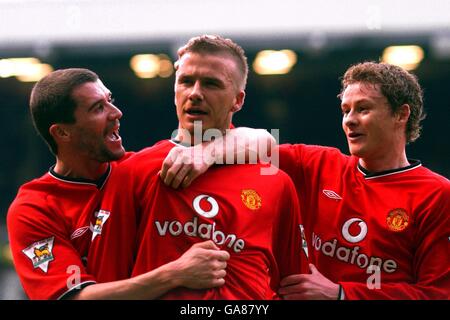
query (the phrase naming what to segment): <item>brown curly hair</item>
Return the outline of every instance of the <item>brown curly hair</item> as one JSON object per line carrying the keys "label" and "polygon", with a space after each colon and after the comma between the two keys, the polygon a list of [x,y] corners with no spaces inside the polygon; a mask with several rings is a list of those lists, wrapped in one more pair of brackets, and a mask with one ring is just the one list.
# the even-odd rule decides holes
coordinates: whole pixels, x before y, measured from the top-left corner
{"label": "brown curly hair", "polygon": [[423,106],[423,92],[419,84],[416,76],[397,66],[385,63],[369,62],[364,62],[352,66],[346,71],[341,81],[342,87],[341,93],[338,95],[341,99],[346,88],[351,84],[358,82],[363,82],[381,86],[380,87],[381,92],[387,99],[394,115],[403,104],[408,104],[410,108],[410,115],[406,127],[406,143],[413,142],[420,137],[422,127],[420,123],[426,116]]}

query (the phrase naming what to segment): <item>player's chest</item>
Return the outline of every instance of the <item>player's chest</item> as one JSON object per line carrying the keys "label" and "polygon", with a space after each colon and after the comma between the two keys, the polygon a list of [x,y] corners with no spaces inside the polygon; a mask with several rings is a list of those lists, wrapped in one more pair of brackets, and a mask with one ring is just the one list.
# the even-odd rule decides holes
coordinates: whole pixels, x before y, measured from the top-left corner
{"label": "player's chest", "polygon": [[315,242],[320,241],[336,241],[349,247],[359,246],[375,254],[383,254],[392,246],[396,248],[407,248],[414,237],[414,228],[417,203],[413,199],[411,193],[376,184],[354,182],[345,184],[330,184],[324,183],[317,198],[317,210],[311,223],[313,234],[310,241]]}
{"label": "player's chest", "polygon": [[90,242],[92,238],[92,232],[95,227],[101,227],[106,220],[101,213],[99,217],[99,207],[101,199],[101,193],[95,189],[81,189],[76,192],[73,192],[71,197],[57,198],[53,205],[53,210],[61,217],[61,221],[64,221],[64,229],[74,246],[82,248],[86,247]]}
{"label": "player's chest", "polygon": [[164,192],[154,198],[150,218],[153,223],[151,232],[156,233],[160,236],[181,236],[198,237],[204,239],[211,239],[215,237],[219,243],[223,239],[254,239],[271,230],[275,216],[273,209],[272,201],[263,189],[249,188],[244,186],[243,188],[233,188],[233,190],[206,190],[199,191],[194,188],[180,192]]}

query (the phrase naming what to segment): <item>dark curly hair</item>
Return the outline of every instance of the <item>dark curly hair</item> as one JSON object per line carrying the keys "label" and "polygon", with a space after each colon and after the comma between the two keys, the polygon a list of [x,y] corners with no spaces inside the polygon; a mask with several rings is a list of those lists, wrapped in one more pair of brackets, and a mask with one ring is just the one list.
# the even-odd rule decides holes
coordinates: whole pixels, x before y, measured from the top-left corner
{"label": "dark curly hair", "polygon": [[369,62],[364,62],[352,66],[346,71],[342,79],[342,92],[338,95],[341,99],[346,88],[351,84],[359,82],[364,82],[380,86],[381,93],[386,97],[391,108],[392,113],[396,113],[401,105],[408,104],[410,108],[410,114],[406,128],[406,143],[413,142],[420,137],[422,127],[420,123],[426,116],[423,106],[423,92],[419,84],[416,76],[397,66],[385,63]]}

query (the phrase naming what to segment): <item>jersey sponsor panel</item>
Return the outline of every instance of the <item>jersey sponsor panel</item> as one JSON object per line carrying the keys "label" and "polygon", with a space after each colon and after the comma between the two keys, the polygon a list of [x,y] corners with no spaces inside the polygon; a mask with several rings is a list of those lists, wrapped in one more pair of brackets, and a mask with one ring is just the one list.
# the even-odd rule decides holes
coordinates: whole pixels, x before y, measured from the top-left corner
{"label": "jersey sponsor panel", "polygon": [[[95,274],[99,274],[102,279],[114,280],[114,274],[120,273],[122,277],[127,277],[131,266],[133,277],[177,259],[195,243],[211,240],[221,249],[229,252],[231,257],[227,262],[227,281],[223,287],[206,290],[192,290],[185,288],[173,290],[161,298],[169,299],[266,299],[275,292],[281,277],[307,269],[307,263],[303,256],[299,209],[294,186],[285,173],[280,172],[275,176],[260,176],[260,165],[248,165],[212,167],[208,172],[196,179],[190,187],[180,191],[171,189],[163,184],[157,174],[165,157],[174,144],[166,141],[140,152],[111,176],[112,181],[120,180],[120,186],[115,183],[108,186],[101,209],[111,213],[101,235],[93,243],[89,261]],[[137,254],[132,255],[133,245],[135,245]],[[121,193],[121,197],[114,197],[116,191]],[[117,256],[117,252],[124,254],[126,258]],[[134,235],[131,228],[137,228]],[[247,289],[242,289],[243,283]]]}
{"label": "jersey sponsor panel", "polygon": [[[449,296],[449,260],[447,239],[448,235],[448,218],[450,193],[449,180],[421,166],[420,161],[409,159],[410,165],[406,167],[379,173],[371,173],[361,168],[357,157],[345,155],[335,148],[303,145],[280,145],[280,169],[287,171],[295,183],[300,199],[301,213],[307,239],[310,259],[324,276],[335,282],[340,282],[344,289],[346,297],[350,299],[396,299],[441,298]],[[371,269],[380,270],[380,280],[382,285],[369,289],[366,284]]]}

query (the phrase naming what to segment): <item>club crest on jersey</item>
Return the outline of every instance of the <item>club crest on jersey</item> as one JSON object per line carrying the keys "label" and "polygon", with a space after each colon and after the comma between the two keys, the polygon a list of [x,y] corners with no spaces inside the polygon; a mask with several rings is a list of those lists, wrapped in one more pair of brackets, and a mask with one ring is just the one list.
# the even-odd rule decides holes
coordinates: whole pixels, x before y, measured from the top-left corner
{"label": "club crest on jersey", "polygon": [[245,189],[241,191],[241,199],[244,205],[248,208],[252,210],[256,210],[260,208],[262,204],[262,201],[260,196],[255,190],[249,189]]}
{"label": "club crest on jersey", "polygon": [[110,211],[100,210],[96,212],[95,213],[95,224],[93,225],[91,224],[92,237],[92,241],[94,240],[96,236],[101,234],[104,225],[110,215]]}
{"label": "club crest on jersey", "polygon": [[409,223],[409,216],[405,210],[401,208],[397,208],[390,211],[387,216],[386,221],[388,227],[391,231],[398,232],[402,231],[408,227]]}
{"label": "club crest on jersey", "polygon": [[22,251],[32,262],[34,268],[39,268],[47,274],[49,263],[55,259],[52,252],[54,240],[54,236],[49,238],[45,239],[35,242],[28,247],[22,250]]}

